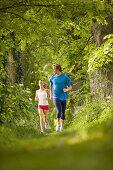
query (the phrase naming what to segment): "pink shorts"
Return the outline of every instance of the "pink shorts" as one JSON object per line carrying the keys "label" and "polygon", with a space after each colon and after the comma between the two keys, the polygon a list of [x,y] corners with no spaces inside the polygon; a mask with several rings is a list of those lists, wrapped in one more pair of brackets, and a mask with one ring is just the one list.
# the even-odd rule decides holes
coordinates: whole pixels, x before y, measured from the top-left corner
{"label": "pink shorts", "polygon": [[49,105],[38,105],[38,109],[49,110]]}

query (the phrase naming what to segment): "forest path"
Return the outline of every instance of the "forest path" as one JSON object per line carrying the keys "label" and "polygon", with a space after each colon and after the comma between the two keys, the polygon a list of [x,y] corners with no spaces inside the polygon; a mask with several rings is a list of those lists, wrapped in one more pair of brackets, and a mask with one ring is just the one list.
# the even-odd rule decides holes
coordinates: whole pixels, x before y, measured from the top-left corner
{"label": "forest path", "polygon": [[43,170],[95,170],[107,170],[105,169],[112,170],[113,168],[113,140],[112,136],[107,134],[108,133],[104,134],[100,131],[95,130],[93,131],[93,135],[91,134],[88,135],[84,130],[82,137],[81,135],[80,137],[76,130],[70,128],[62,132],[56,132],[51,130],[47,130],[47,132],[43,135],[39,135],[38,133],[37,137],[31,139],[31,138],[18,139],[12,142],[13,143],[11,146],[7,146],[1,147],[0,152],[0,164],[1,170]]}

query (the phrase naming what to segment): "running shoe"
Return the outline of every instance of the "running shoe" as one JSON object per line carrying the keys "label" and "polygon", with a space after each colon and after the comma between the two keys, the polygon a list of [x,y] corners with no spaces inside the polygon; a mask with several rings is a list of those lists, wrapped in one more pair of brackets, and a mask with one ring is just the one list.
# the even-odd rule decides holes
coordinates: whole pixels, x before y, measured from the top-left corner
{"label": "running shoe", "polygon": [[56,131],[60,131],[60,124],[57,124]]}
{"label": "running shoe", "polygon": [[60,127],[60,131],[64,131],[63,127]]}

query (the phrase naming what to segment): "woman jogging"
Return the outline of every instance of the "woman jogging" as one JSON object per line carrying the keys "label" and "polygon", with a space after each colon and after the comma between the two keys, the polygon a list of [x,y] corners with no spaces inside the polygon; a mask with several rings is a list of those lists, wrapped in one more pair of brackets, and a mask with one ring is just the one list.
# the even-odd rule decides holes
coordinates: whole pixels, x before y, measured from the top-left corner
{"label": "woman jogging", "polygon": [[[46,121],[45,125],[45,129],[50,129],[50,127],[48,123],[48,118],[47,120],[48,116],[48,112],[46,112],[45,119],[45,123]],[[47,83],[44,82],[44,87],[47,92],[48,98],[50,98],[49,89],[47,89]]]}
{"label": "woman jogging", "polygon": [[72,89],[72,83],[70,79],[67,75],[62,73],[61,66],[60,64],[53,64],[53,71],[54,75],[50,78],[50,98],[52,101],[52,98],[57,111],[57,124],[56,131],[63,131],[63,126],[65,118],[66,101],[68,96],[67,92]]}
{"label": "woman jogging", "polygon": [[48,124],[47,117],[49,109],[49,105],[48,101],[49,95],[48,90],[44,88],[44,82],[41,80],[39,80],[39,84],[40,88],[39,90],[36,90],[36,94],[35,101],[38,101],[38,110],[40,117],[40,123],[41,129],[41,133],[44,133],[44,124],[45,122],[45,126],[46,130],[48,128]]}

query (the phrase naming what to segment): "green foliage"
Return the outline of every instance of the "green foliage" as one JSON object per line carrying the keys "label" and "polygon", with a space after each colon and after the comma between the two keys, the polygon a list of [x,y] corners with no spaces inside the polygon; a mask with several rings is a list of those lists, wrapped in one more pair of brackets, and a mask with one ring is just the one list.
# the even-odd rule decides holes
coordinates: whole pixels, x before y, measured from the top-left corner
{"label": "green foliage", "polygon": [[68,128],[71,124],[74,117],[74,109],[72,101],[71,103],[72,99],[68,98],[70,99],[67,99],[67,101],[66,108],[67,108],[65,112],[65,119],[64,128]]}
{"label": "green foliage", "polygon": [[[78,79],[80,83],[80,89],[74,91],[70,94],[72,101],[69,98],[66,113],[66,127],[70,124],[73,118],[74,114],[72,109],[85,103],[90,101],[90,84],[87,69],[89,72],[99,68],[103,68],[112,69],[109,63],[112,62],[112,44],[113,40],[112,35],[106,36],[107,40],[100,48],[95,48],[94,43],[90,40],[91,36],[90,33],[94,22],[98,21],[106,25],[105,17],[113,12],[112,6],[105,1],[94,0],[55,0],[50,1],[46,0],[42,1],[41,0],[35,1],[36,0],[20,1],[14,0],[10,1],[2,0],[0,10],[0,50],[1,48],[0,57],[0,81],[1,97],[0,101],[1,107],[0,120],[5,123],[8,122],[15,122],[17,127],[24,131],[31,126],[36,127],[38,121],[39,124],[39,117],[37,117],[37,107],[34,103],[35,92],[38,88],[38,81],[41,79],[49,84],[49,80],[52,74],[52,64],[55,62],[62,64],[63,72],[72,77],[76,86]],[[20,56],[21,63],[16,63],[21,65],[23,73],[22,74],[21,81],[25,88],[21,88],[18,84],[13,84],[12,88],[7,79],[7,72],[9,52],[11,48],[14,48],[16,52],[20,52]],[[81,106],[79,112],[87,113],[85,119],[87,123],[93,122],[99,118],[101,113],[108,112],[107,108],[103,111],[102,106],[100,109],[98,103],[90,103],[85,106]],[[49,117],[52,127],[56,124],[52,121],[56,119],[56,112],[52,103],[50,102],[51,107]],[[4,64],[5,59],[6,63]],[[79,117],[77,117],[78,121]],[[28,127],[26,127],[28,123]]]}
{"label": "green foliage", "polygon": [[108,70],[108,71],[112,69],[112,65],[109,64],[112,62],[113,62],[113,35],[111,34],[110,34],[106,36],[105,35],[104,40],[107,40],[100,46],[102,47],[96,47],[96,49],[92,50],[90,54],[89,64],[88,67],[89,67],[88,72],[96,71],[98,69],[104,69]]}
{"label": "green foliage", "polygon": [[74,119],[72,125],[72,126],[76,126],[74,127],[79,130],[80,129],[91,129],[89,128],[94,127],[100,125],[105,122],[109,122],[109,121],[113,120],[113,100],[112,97],[109,101],[108,99],[106,100],[98,100],[91,102],[89,102],[81,106],[77,107],[76,107],[74,115]]}
{"label": "green foliage", "polygon": [[[17,51],[21,51],[25,53],[27,60],[28,67],[24,70],[26,63],[22,62],[23,74],[22,81],[26,87],[30,88],[33,95],[37,87],[37,83],[39,79],[46,79],[51,76],[52,72],[49,66],[54,62],[58,62],[62,64],[63,72],[71,74],[76,62],[78,63],[78,67],[82,67],[86,66],[87,71],[87,64],[83,56],[87,54],[88,50],[84,50],[90,35],[91,28],[93,23],[93,19],[99,20],[99,19],[104,21],[104,17],[106,17],[105,8],[107,11],[111,10],[110,5],[105,1],[93,1],[87,0],[75,1],[71,0],[67,2],[66,0],[61,1],[57,1],[57,0],[49,2],[45,0],[36,2],[37,1],[25,1],[19,2],[14,0],[10,2],[8,1],[1,1],[1,8],[0,17],[2,22],[0,36],[3,37],[3,41],[1,43],[2,50],[1,54],[3,55],[3,51],[9,52],[10,47],[14,47]],[[10,35],[12,33],[14,33],[14,37],[13,41]],[[81,76],[84,74],[76,74]],[[96,18],[99,16],[101,18]],[[46,64],[46,69],[44,68]]]}
{"label": "green foliage", "polygon": [[10,85],[6,85],[5,84],[4,89],[1,90],[1,111],[0,118],[1,122],[5,123],[8,122],[16,122],[18,125],[19,121],[24,121],[28,120],[35,119],[36,122],[37,112],[37,108],[32,102],[32,100],[30,96],[30,92],[29,89],[26,90],[21,87],[17,84],[16,84],[12,86]]}

